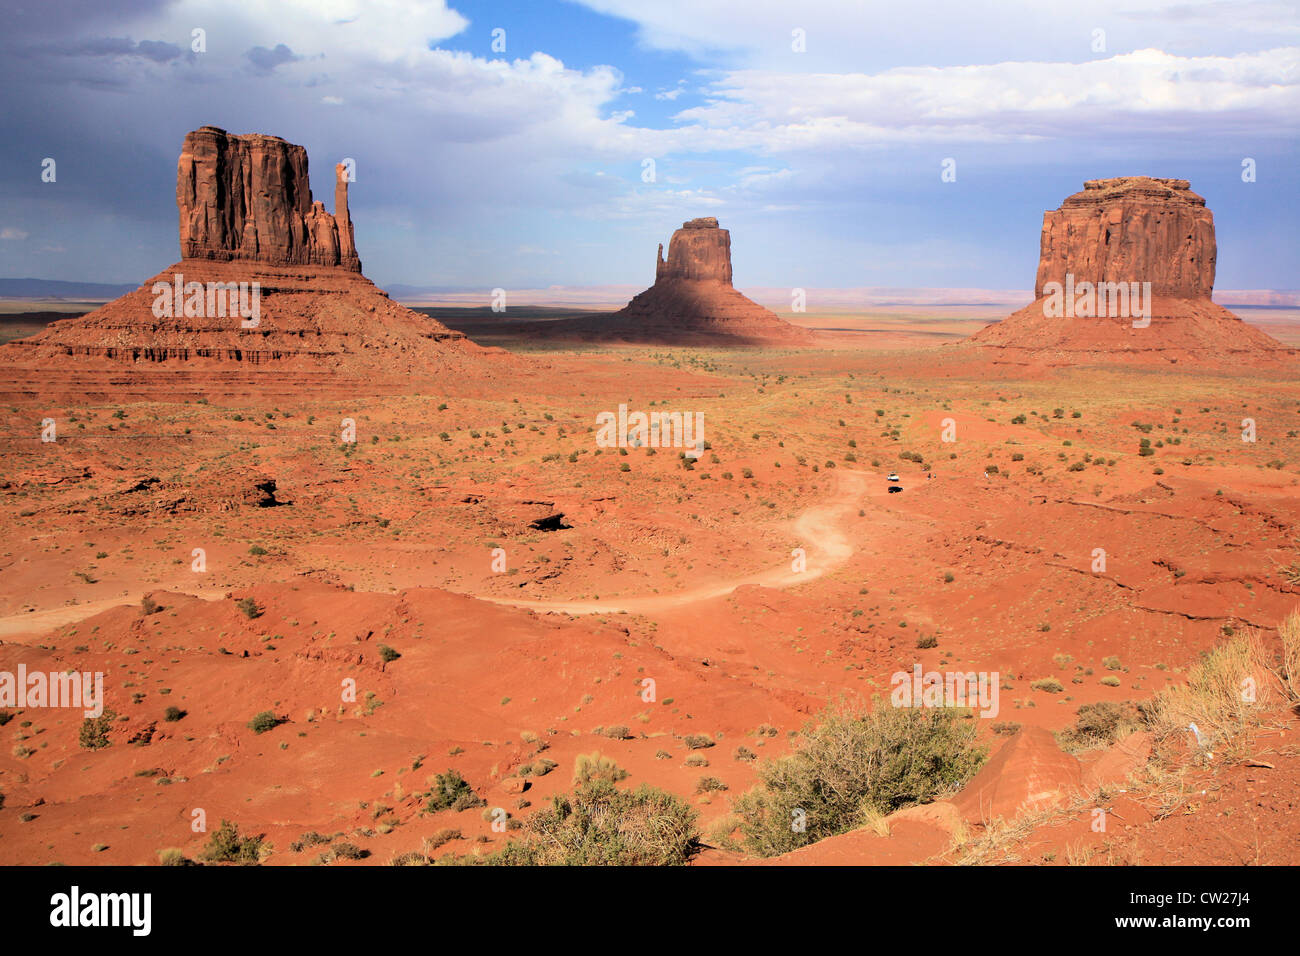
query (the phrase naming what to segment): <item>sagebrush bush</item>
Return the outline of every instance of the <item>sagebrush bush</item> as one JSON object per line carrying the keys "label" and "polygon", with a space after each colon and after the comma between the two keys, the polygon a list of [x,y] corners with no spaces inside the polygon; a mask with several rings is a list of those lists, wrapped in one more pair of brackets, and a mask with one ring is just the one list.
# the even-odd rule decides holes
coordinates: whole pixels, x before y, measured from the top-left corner
{"label": "sagebrush bush", "polygon": [[105,710],[98,718],[84,718],[79,729],[79,743],[81,747],[88,749],[100,749],[108,747],[110,743],[108,733],[116,716],[111,710]]}
{"label": "sagebrush bush", "polygon": [[759,764],[760,784],[737,799],[735,805],[747,849],[760,856],[771,856],[853,829],[864,809],[886,814],[912,804],[928,802],[959,787],[983,764],[986,750],[975,743],[976,727],[946,709],[881,708],[869,713],[856,712],[843,704],[826,710],[819,725],[802,730],[796,749],[790,755]]}
{"label": "sagebrush bush", "polygon": [[247,865],[256,864],[260,861],[263,849],[263,838],[259,836],[241,836],[237,826],[231,822],[223,819],[219,828],[212,835],[204,848],[199,855],[203,861],[217,863],[231,862]]}
{"label": "sagebrush bush", "polygon": [[612,784],[625,779],[628,775],[627,771],[619,767],[612,759],[604,757],[597,752],[587,755],[579,755],[575,760],[573,782],[579,786],[600,782]]}
{"label": "sagebrush bush", "polygon": [[429,813],[449,809],[458,812],[475,807],[485,805],[486,801],[482,800],[456,769],[448,769],[445,773],[437,774],[425,808]]}
{"label": "sagebrush bush", "polygon": [[1119,703],[1104,701],[1082,705],[1078,708],[1075,726],[1058,732],[1057,739],[1064,750],[1072,753],[1110,745],[1130,733],[1141,728],[1146,722],[1145,705],[1126,701]]}
{"label": "sagebrush bush", "polygon": [[496,853],[479,859],[463,858],[454,862],[496,865],[576,865],[655,866],[686,864],[698,847],[697,813],[681,798],[645,784],[633,791],[620,790],[607,780],[599,779],[578,786],[572,795],[556,795],[550,808],[539,810],[528,822],[521,837]]}

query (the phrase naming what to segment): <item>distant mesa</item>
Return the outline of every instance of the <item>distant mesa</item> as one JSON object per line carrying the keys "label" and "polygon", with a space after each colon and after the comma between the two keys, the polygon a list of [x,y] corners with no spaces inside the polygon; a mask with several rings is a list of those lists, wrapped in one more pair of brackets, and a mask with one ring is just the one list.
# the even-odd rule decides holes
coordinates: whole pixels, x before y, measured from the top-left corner
{"label": "distant mesa", "polygon": [[764,345],[806,345],[814,342],[811,331],[787,322],[737,291],[732,285],[731,243],[729,231],[721,228],[714,216],[689,220],[671,236],[666,260],[662,243],[658,248],[654,286],[634,297],[625,308],[611,315],[546,323],[540,334],[559,337],[663,344]]}
{"label": "distant mesa", "polygon": [[[435,320],[397,304],[362,275],[348,203],[348,183],[343,165],[335,167],[335,213],[312,199],[306,150],[273,135],[233,135],[210,125],[186,134],[178,162],[176,189],[181,260],[135,290],[83,316],[53,322],[40,334],[0,347],[0,359],[12,365],[50,365],[73,360],[114,364],[307,368],[346,376],[466,371],[504,359],[497,350],[486,350]],[[257,316],[248,318],[255,300]]]}
{"label": "distant mesa", "polygon": [[1068,197],[1058,209],[1044,212],[1034,303],[973,335],[964,345],[999,350],[998,358],[1008,361],[1044,361],[1061,364],[1108,362],[1219,364],[1241,361],[1267,364],[1290,359],[1294,352],[1211,301],[1217,256],[1213,214],[1186,180],[1133,176],[1086,181],[1084,190]]}

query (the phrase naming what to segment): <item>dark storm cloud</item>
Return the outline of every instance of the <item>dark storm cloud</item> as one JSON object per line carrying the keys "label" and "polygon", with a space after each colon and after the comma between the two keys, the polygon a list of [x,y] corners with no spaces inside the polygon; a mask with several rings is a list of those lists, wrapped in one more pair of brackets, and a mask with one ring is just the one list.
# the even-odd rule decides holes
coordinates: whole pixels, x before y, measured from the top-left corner
{"label": "dark storm cloud", "polygon": [[177,44],[161,41],[144,40],[137,43],[128,38],[106,38],[89,39],[69,46],[52,46],[44,48],[45,52],[68,56],[136,56],[145,58],[157,63],[166,63],[182,55],[183,50]]}
{"label": "dark storm cloud", "polygon": [[298,61],[303,58],[295,54],[287,45],[282,43],[271,49],[261,46],[256,46],[247,51],[245,55],[257,70],[263,73],[269,73],[285,63]]}

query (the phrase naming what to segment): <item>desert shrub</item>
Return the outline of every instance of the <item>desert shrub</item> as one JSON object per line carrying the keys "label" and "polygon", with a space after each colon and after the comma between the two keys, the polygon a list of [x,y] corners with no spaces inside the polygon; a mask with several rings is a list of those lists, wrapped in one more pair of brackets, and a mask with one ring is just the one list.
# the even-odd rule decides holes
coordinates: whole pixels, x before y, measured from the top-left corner
{"label": "desert shrub", "polygon": [[630,737],[630,729],[625,725],[615,725],[603,728],[602,735],[613,739],[621,740]]}
{"label": "desert shrub", "polygon": [[439,830],[430,836],[425,838],[423,842],[423,849],[426,854],[431,853],[451,841],[462,839],[462,833],[459,829],[449,828],[444,828]]}
{"label": "desert shrub", "polygon": [[741,745],[735,749],[733,756],[736,761],[751,762],[757,760],[757,754],[747,746]]}
{"label": "desert shrub", "polygon": [[480,798],[459,772],[454,769],[449,769],[445,773],[437,774],[425,808],[431,813],[449,809],[458,812],[474,807],[485,805],[485,801]]}
{"label": "desert shrub", "polygon": [[618,766],[612,759],[604,757],[597,752],[587,755],[580,755],[575,759],[573,783],[580,786],[602,781],[611,784],[621,781],[628,776],[628,772]]}
{"label": "desert shrub", "polygon": [[1054,677],[1046,677],[1033,681],[1030,685],[1031,689],[1043,691],[1049,693],[1060,693],[1064,688],[1060,681]]}
{"label": "desert shrub", "polygon": [[391,647],[385,644],[381,644],[377,647],[381,660],[385,663],[389,663],[401,657],[401,654]]}
{"label": "desert shrub", "polygon": [[330,861],[337,859],[357,860],[366,858],[370,856],[370,851],[362,849],[351,843],[344,842],[333,846],[326,854]]}
{"label": "desert shrub", "polygon": [[938,640],[936,636],[932,635],[926,635],[918,638],[915,645],[919,649],[930,649],[938,646]]}
{"label": "desert shrub", "polygon": [[213,833],[205,847],[200,853],[200,858],[206,862],[221,863],[257,864],[260,860],[263,848],[263,838],[259,836],[241,836],[236,825],[229,821],[223,819],[219,828]]}
{"label": "desert shrub", "polygon": [[551,807],[538,811],[529,821],[520,839],[513,841],[502,850],[479,861],[459,860],[499,865],[584,865],[649,866],[680,865],[688,862],[698,846],[697,813],[679,797],[646,785],[632,791],[621,791],[608,781],[598,779],[578,786],[573,794],[555,796]]}
{"label": "desert shrub", "polygon": [[158,852],[159,863],[163,866],[192,866],[197,864],[185,856],[183,851],[177,848],[167,848]]}
{"label": "desert shrub", "polygon": [[702,753],[691,753],[686,758],[684,762],[687,767],[699,768],[709,766],[709,761]]}
{"label": "desert shrub", "polygon": [[289,848],[294,853],[300,852],[306,848],[330,843],[333,837],[327,836],[316,831],[309,831],[303,834],[299,839],[290,843]]}
{"label": "desert shrub", "polygon": [[1000,721],[992,724],[991,729],[994,734],[1001,736],[1012,736],[1018,732],[1021,728],[1021,724],[1013,721]]}
{"label": "desert shrub", "polygon": [[179,708],[174,706],[170,706],[165,709],[164,718],[166,722],[176,722],[180,720],[185,716],[185,712]]}
{"label": "desert shrub", "polygon": [[262,711],[255,715],[246,726],[257,734],[261,734],[271,730],[285,721],[270,711]]}
{"label": "desert shrub", "polygon": [[695,750],[709,748],[714,746],[715,742],[710,736],[702,734],[692,734],[683,738],[683,742],[688,749]]}
{"label": "desert shrub", "polygon": [[1057,739],[1063,749],[1072,753],[1109,745],[1143,726],[1146,719],[1142,705],[1129,701],[1119,702],[1100,702],[1082,705],[1078,709],[1075,725],[1057,733]]}
{"label": "desert shrub", "polygon": [[[986,751],[975,744],[976,727],[945,709],[885,708],[861,714],[842,705],[826,710],[819,725],[801,730],[798,748],[786,757],[763,762],[758,769],[761,784],[737,799],[735,805],[747,849],[760,856],[772,856],[854,828],[864,808],[884,814],[912,804],[928,802],[964,783],[982,765]],[[802,815],[805,825],[801,832],[791,824]]]}
{"label": "desert shrub", "polygon": [[263,610],[252,597],[245,597],[236,602],[237,609],[250,619],[254,619],[262,615]]}
{"label": "desert shrub", "polygon": [[423,854],[416,852],[409,852],[396,855],[390,859],[388,865],[400,867],[409,866],[426,866],[430,865],[430,860]]}
{"label": "desert shrub", "polygon": [[116,715],[111,711],[105,710],[98,718],[84,718],[79,729],[79,743],[82,748],[95,750],[105,748],[110,745],[109,732]]}
{"label": "desert shrub", "polygon": [[142,614],[146,616],[159,612],[163,608],[149,595],[145,595],[141,600],[141,604]]}
{"label": "desert shrub", "polygon": [[695,793],[700,794],[727,790],[729,786],[718,778],[711,776],[706,776],[699,779],[696,786]]}

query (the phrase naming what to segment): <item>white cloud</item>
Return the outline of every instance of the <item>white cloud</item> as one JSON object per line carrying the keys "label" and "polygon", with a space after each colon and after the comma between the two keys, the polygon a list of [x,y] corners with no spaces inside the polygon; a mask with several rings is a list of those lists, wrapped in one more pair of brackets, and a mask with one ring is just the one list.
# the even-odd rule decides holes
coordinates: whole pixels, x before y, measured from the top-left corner
{"label": "white cloud", "polygon": [[28,238],[28,233],[15,227],[4,227],[0,229],[0,240],[13,241],[19,241]]}
{"label": "white cloud", "polygon": [[[1156,45],[1188,55],[1245,51],[1284,44],[1300,35],[1300,20],[1294,3],[1287,0],[1141,0],[1001,0],[994,4],[963,3],[952,0],[910,0],[906,3],[851,3],[844,0],[746,0],[741,13],[733,0],[577,0],[592,9],[636,22],[640,41],[651,48],[684,52],[706,61],[731,60],[732,66],[808,72],[857,70],[915,63],[942,65],[1041,58],[1056,61],[1090,59],[1093,29],[1105,29],[1109,51],[1117,53]],[[798,28],[806,34],[806,53],[792,52],[792,30]]]}
{"label": "white cloud", "polygon": [[679,112],[677,119],[703,131],[703,142],[714,148],[750,148],[772,152],[831,147],[864,147],[889,142],[990,142],[1065,137],[1088,132],[1116,137],[1138,129],[1206,136],[1233,126],[1246,117],[1275,136],[1293,134],[1300,126],[1300,48],[1291,47],[1229,57],[1181,57],[1155,50],[1142,50],[1088,63],[1009,62],[984,66],[902,67],[875,74],[797,74],[759,70],[732,71],[709,85],[709,103]]}

